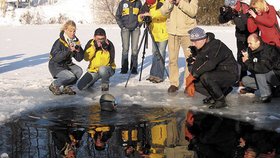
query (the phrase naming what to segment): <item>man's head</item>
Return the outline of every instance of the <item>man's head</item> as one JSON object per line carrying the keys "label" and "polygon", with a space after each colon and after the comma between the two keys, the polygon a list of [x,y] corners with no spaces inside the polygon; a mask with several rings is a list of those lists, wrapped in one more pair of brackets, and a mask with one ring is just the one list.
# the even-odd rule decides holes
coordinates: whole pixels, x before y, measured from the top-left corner
{"label": "man's head", "polygon": [[248,46],[252,51],[253,51],[259,48],[261,44],[261,40],[259,36],[257,34],[253,33],[254,34],[249,35],[248,40],[247,38]]}
{"label": "man's head", "polygon": [[97,41],[101,41],[99,42],[105,41],[106,37],[106,33],[104,29],[100,28],[99,28],[95,30],[94,35],[94,39]]}
{"label": "man's head", "polygon": [[202,28],[196,27],[192,29],[189,32],[190,36],[190,40],[191,40],[193,46],[194,46],[198,49],[202,48],[206,42],[207,40],[207,36],[205,32]]}

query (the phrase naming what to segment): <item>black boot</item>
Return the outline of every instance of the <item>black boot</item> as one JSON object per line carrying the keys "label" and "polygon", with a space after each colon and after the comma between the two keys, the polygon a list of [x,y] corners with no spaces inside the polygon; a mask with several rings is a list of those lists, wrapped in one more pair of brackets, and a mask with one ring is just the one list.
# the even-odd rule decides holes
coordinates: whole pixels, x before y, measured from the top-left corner
{"label": "black boot", "polygon": [[215,103],[215,100],[210,96],[209,96],[204,99],[203,100],[203,104],[210,105]]}
{"label": "black boot", "polygon": [[121,72],[119,73],[124,74],[126,74],[128,70],[128,60],[127,59],[125,60],[124,61],[122,64]]}
{"label": "black boot", "polygon": [[209,109],[217,109],[222,108],[227,106],[226,101],[225,103],[225,98],[223,97],[222,99],[216,100],[214,104],[210,106],[209,105]]}
{"label": "black boot", "polygon": [[137,68],[135,67],[134,66],[131,70],[131,73],[134,74],[138,74]]}

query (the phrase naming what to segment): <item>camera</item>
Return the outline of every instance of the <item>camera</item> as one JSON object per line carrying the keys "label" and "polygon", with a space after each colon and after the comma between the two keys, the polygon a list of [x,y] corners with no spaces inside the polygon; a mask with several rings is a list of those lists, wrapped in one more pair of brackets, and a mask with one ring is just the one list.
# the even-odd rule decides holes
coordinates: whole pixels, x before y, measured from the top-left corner
{"label": "camera", "polygon": [[75,49],[79,49],[79,45],[75,45],[74,47]]}
{"label": "camera", "polygon": [[101,42],[102,47],[104,50],[108,50],[109,48],[109,44],[107,44],[105,40]]}
{"label": "camera", "polygon": [[150,24],[152,22],[152,18],[149,16],[144,16],[143,20],[146,24]]}

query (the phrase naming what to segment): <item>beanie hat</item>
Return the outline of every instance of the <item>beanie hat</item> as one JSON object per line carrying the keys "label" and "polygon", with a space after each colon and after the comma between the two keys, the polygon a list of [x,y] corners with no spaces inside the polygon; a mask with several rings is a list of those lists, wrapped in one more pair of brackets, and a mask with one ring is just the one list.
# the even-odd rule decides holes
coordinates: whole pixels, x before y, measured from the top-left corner
{"label": "beanie hat", "polygon": [[157,1],[155,0],[146,0],[146,2],[148,5],[152,5]]}
{"label": "beanie hat", "polygon": [[94,35],[95,37],[97,35],[106,36],[105,30],[101,28],[99,28],[95,30]]}
{"label": "beanie hat", "polygon": [[197,41],[203,39],[205,39],[207,36],[205,32],[202,28],[196,27],[188,31],[189,35],[190,33],[190,40],[193,41]]}
{"label": "beanie hat", "polygon": [[237,0],[225,0],[224,3],[225,6],[234,6],[237,2]]}

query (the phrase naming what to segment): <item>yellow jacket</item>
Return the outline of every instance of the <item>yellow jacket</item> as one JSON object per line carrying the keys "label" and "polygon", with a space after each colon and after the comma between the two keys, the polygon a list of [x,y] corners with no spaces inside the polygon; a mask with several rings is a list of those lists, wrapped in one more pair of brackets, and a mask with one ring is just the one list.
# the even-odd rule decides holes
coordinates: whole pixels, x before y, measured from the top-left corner
{"label": "yellow jacket", "polygon": [[114,46],[112,42],[108,40],[109,43],[108,50],[104,50],[100,48],[98,49],[96,49],[96,47],[93,39],[89,40],[85,48],[84,60],[86,61],[90,61],[88,68],[88,72],[94,73],[98,72],[100,66],[110,66],[114,69],[116,68],[115,61],[114,63],[115,51]]}
{"label": "yellow jacket", "polygon": [[[151,8],[149,10],[148,7],[146,3],[143,5],[143,10],[141,10],[141,13],[144,13],[148,11],[148,9],[151,16],[152,21],[150,25],[150,29],[152,34],[153,35],[156,42],[161,42],[167,40],[168,40],[168,36],[166,24],[167,17],[163,15],[162,14],[159,9],[162,5],[162,0],[156,0],[156,3],[149,7]],[[139,14],[138,19],[138,21],[141,22],[143,22],[143,19],[142,19]]]}

